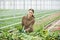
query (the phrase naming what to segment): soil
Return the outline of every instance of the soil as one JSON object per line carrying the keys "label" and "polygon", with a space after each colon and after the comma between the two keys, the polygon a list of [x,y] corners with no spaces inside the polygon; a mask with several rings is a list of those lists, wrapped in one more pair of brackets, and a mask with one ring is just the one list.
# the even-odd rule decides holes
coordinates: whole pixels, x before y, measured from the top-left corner
{"label": "soil", "polygon": [[46,29],[50,31],[55,31],[60,30],[60,19],[56,21],[47,26]]}

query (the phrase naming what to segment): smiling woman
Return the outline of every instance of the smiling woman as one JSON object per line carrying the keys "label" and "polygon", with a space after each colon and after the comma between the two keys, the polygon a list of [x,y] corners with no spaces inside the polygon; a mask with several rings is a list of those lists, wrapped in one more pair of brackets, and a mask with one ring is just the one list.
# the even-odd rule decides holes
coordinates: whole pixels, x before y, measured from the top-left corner
{"label": "smiling woman", "polygon": [[32,27],[35,22],[34,17],[33,13],[34,15],[34,10],[33,9],[29,9],[28,12],[27,16],[23,16],[22,21],[22,26],[26,32],[32,32],[33,31],[33,27]]}

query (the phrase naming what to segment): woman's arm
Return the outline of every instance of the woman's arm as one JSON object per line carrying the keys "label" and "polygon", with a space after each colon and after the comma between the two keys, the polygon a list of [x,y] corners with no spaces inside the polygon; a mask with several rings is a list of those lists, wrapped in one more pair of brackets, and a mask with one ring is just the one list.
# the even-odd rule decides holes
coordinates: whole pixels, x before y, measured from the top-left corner
{"label": "woman's arm", "polygon": [[32,26],[35,22],[34,18],[33,20],[31,20],[28,24],[27,22],[28,25],[32,24]]}
{"label": "woman's arm", "polygon": [[33,17],[33,20],[32,20],[28,22],[27,23],[27,18],[26,20],[25,15],[22,19],[22,26],[29,26],[31,23],[32,25],[36,22],[35,21]]}

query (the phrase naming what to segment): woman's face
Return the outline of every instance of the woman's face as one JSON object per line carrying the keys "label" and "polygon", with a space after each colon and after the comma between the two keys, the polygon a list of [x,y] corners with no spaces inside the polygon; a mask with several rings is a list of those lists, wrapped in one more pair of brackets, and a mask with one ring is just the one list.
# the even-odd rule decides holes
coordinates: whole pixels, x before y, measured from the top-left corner
{"label": "woman's face", "polygon": [[33,14],[33,13],[30,9],[28,12],[28,15],[32,16]]}

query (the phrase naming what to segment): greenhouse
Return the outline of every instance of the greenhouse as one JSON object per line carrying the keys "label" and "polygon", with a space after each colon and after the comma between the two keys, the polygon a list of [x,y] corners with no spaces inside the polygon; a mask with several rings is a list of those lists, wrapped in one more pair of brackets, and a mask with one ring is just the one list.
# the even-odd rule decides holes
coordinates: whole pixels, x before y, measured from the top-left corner
{"label": "greenhouse", "polygon": [[[0,40],[60,40],[60,0],[0,0]],[[26,19],[23,19],[24,18]]]}

